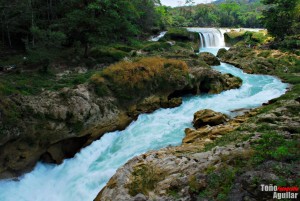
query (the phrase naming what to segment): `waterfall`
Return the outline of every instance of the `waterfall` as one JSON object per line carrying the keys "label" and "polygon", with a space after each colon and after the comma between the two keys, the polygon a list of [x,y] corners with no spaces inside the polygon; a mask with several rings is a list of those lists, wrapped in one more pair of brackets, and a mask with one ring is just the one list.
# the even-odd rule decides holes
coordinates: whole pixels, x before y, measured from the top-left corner
{"label": "waterfall", "polygon": [[225,47],[224,35],[223,30],[215,28],[188,28],[188,30],[194,32],[198,32],[200,37],[200,48],[204,48],[219,47]]}
{"label": "waterfall", "polygon": [[152,37],[148,40],[154,42],[160,41],[158,40],[163,37],[164,37],[167,32],[168,31],[164,31],[162,32],[157,36]]}

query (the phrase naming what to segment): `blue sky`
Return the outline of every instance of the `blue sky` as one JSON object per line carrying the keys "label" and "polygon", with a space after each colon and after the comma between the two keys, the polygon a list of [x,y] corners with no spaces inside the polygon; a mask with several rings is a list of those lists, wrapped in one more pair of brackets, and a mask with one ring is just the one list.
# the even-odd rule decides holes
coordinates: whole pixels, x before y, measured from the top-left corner
{"label": "blue sky", "polygon": [[[172,6],[172,7],[177,6],[180,4],[181,1],[183,5],[185,2],[185,0],[161,0],[161,2],[163,5]],[[213,1],[214,0],[195,0],[193,1],[197,4],[204,3],[209,3]]]}

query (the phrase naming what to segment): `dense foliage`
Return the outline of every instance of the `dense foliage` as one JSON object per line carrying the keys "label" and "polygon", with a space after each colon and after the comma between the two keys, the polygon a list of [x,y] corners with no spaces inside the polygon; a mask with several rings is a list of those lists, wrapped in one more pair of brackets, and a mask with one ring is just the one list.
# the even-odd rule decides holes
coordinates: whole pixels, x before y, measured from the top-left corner
{"label": "dense foliage", "polygon": [[89,47],[95,44],[106,44],[112,42],[128,42],[133,38],[142,37],[145,33],[149,33],[154,29],[159,29],[162,24],[163,19],[160,18],[160,11],[156,10],[155,6],[160,4],[159,0],[120,0],[116,1],[106,0],[68,0],[46,0],[48,1],[36,0],[21,1],[17,0],[10,1],[4,0],[0,0],[1,26],[1,40],[0,45],[8,48],[19,49],[24,49],[40,58],[47,58],[51,57],[51,53],[55,53],[60,47],[81,47],[85,49],[84,56],[88,56]]}
{"label": "dense foliage", "polygon": [[266,28],[268,29],[269,33],[276,37],[278,39],[284,39],[286,35],[287,36],[295,35],[296,34],[300,34],[300,0],[261,0],[264,4],[268,5],[268,9],[264,10],[263,14],[263,18],[262,20]]}
{"label": "dense foliage", "polygon": [[172,26],[189,26],[212,27],[262,27],[262,26],[259,20],[261,16],[261,12],[264,7],[259,0],[222,0],[223,1],[218,1],[212,4],[201,4],[194,6],[189,5],[177,8],[169,9],[172,16]]}
{"label": "dense foliage", "polygon": [[[298,37],[294,35],[299,34],[300,26],[300,0],[218,0],[213,3],[195,5],[193,0],[188,0],[180,7],[173,8],[161,5],[160,0],[83,0],[49,0],[45,1],[39,0],[30,0],[26,1],[14,0],[10,1],[0,0],[0,35],[0,67],[13,64],[17,66],[24,64],[27,68],[38,68],[47,71],[49,64],[61,59],[70,65],[71,61],[76,65],[83,63],[87,66],[93,66],[100,63],[112,63],[130,55],[131,48],[147,50],[160,47],[156,44],[146,44],[147,47],[140,45],[140,39],[144,39],[168,27],[261,27],[265,26],[271,34],[278,39],[283,39],[287,35],[290,39],[284,42],[283,46],[289,48],[299,48]],[[165,42],[165,50],[169,47]],[[27,60],[22,60],[25,55]],[[169,35],[173,34],[169,30]]]}

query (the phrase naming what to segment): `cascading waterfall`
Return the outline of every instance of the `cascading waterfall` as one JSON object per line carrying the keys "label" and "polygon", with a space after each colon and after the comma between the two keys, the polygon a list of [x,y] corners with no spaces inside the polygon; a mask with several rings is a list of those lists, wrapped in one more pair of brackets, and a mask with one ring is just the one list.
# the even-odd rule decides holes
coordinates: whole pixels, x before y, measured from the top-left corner
{"label": "cascading waterfall", "polygon": [[[173,145],[179,145],[184,137],[184,129],[192,126],[191,123],[195,112],[201,109],[210,109],[230,115],[233,110],[244,108],[252,108],[257,107],[271,99],[278,97],[285,93],[287,85],[283,83],[275,77],[263,75],[253,75],[247,74],[236,68],[228,64],[222,63],[221,65],[213,68],[223,73],[230,73],[243,79],[243,87],[227,91],[214,95],[201,95],[185,97],[182,105],[176,108],[168,109],[160,109],[151,114],[144,114],[139,116],[138,119],[124,130],[105,134],[100,140],[94,142],[89,146],[81,150],[74,158],[66,160],[60,165],[50,165],[39,163],[31,173],[26,174],[17,181],[11,180],[6,180],[0,181],[0,201],[64,201],[68,200],[77,201],[92,201],[116,171],[120,167],[130,159],[137,155],[144,153],[150,150],[154,150]],[[220,32],[215,29],[206,30],[199,33],[201,40],[205,46],[224,46]],[[219,48],[214,48],[214,53]]]}
{"label": "cascading waterfall", "polygon": [[206,50],[210,48],[225,48],[225,44],[224,35],[226,32],[235,31],[246,31],[257,32],[262,31],[265,29],[261,29],[241,28],[237,29],[219,28],[188,28],[189,31],[199,33],[200,39],[200,49],[206,49]]}
{"label": "cascading waterfall", "polygon": [[221,47],[225,47],[224,35],[225,31],[221,29],[213,28],[188,28],[188,30],[194,32],[198,32],[200,37],[200,48],[204,48]]}
{"label": "cascading waterfall", "polygon": [[167,32],[168,31],[165,31],[161,32],[158,36],[152,37],[148,40],[154,42],[160,41],[158,40],[163,37],[164,37]]}

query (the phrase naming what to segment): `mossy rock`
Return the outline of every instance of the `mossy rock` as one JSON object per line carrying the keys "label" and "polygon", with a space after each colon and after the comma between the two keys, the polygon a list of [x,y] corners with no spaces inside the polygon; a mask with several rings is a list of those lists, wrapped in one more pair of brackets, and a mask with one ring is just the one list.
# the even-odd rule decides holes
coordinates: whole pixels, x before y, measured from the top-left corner
{"label": "mossy rock", "polygon": [[155,42],[151,43],[147,45],[142,49],[147,52],[158,51],[165,51],[170,49],[172,45],[170,43],[164,42]]}
{"label": "mossy rock", "polygon": [[237,43],[241,41],[245,40],[245,32],[232,31],[230,32],[226,32],[224,35],[226,46],[232,46]]}
{"label": "mossy rock", "polygon": [[242,45],[256,45],[263,44],[269,40],[270,38],[265,31],[258,32],[244,31],[232,31],[224,34],[224,35],[226,46],[232,46],[237,44]]}
{"label": "mossy rock", "polygon": [[199,54],[200,58],[204,60],[208,65],[220,65],[220,62],[218,58],[211,53],[207,52],[204,52]]}
{"label": "mossy rock", "polygon": [[110,63],[122,60],[124,58],[129,54],[125,52],[114,48],[98,47],[94,47],[96,48],[92,48],[90,52],[90,56],[97,60],[98,62],[109,63]]}
{"label": "mossy rock", "polygon": [[100,95],[107,92],[107,88],[115,94],[120,103],[130,103],[134,101],[138,101],[147,96],[159,93],[168,93],[177,89],[181,89],[188,84],[188,67],[186,63],[182,61],[173,59],[166,59],[158,57],[150,57],[148,58],[143,58],[135,62],[127,61],[123,61],[110,66],[101,72],[92,76],[91,81],[96,86],[100,86]]}
{"label": "mossy rock", "polygon": [[226,54],[227,50],[225,48],[221,48],[221,50],[220,48],[217,54],[217,57],[221,58],[222,57]]}

